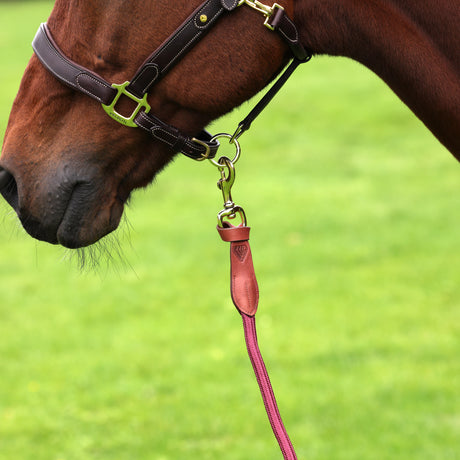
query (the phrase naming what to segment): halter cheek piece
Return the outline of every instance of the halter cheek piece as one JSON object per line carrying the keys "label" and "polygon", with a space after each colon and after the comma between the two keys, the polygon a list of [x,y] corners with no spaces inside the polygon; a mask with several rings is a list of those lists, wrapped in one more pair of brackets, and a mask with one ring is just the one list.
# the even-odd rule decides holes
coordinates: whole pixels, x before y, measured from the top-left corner
{"label": "halter cheek piece", "polygon": [[[51,74],[64,84],[91,97],[100,103],[108,115],[118,122],[129,127],[139,127],[151,134],[153,138],[166,144],[175,151],[197,160],[215,157],[220,143],[204,130],[194,137],[190,137],[182,133],[179,129],[164,122],[151,113],[147,98],[148,92],[216,23],[221,16],[233,11],[241,5],[247,5],[265,15],[265,24],[271,31],[276,31],[289,47],[293,57],[290,65],[255,108],[240,124],[233,138],[237,138],[248,129],[253,121],[272,99],[300,63],[308,61],[311,56],[300,43],[297,28],[281,6],[275,3],[271,8],[257,0],[207,0],[187,18],[185,22],[145,61],[131,80],[122,84],[111,84],[95,73],[67,58],[55,42],[46,23],[41,24],[32,44],[35,54]],[[116,107],[120,97],[127,97],[137,104],[130,116],[125,116],[116,111]]]}

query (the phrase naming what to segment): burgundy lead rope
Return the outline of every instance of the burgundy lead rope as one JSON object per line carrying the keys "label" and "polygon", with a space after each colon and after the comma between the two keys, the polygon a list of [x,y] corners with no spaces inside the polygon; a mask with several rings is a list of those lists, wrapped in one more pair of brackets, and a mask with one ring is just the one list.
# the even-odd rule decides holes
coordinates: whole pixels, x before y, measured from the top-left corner
{"label": "burgundy lead rope", "polygon": [[242,317],[247,350],[256,376],[267,414],[274,434],[277,440],[285,460],[298,460],[292,444],[282,421],[268,374],[258,345],[256,329],[255,316],[257,310],[259,295],[257,281],[255,275],[249,241],[249,235],[250,227],[244,226],[235,227],[224,221],[224,227],[216,227],[223,240],[231,243],[230,249],[231,271],[231,290],[232,300]]}

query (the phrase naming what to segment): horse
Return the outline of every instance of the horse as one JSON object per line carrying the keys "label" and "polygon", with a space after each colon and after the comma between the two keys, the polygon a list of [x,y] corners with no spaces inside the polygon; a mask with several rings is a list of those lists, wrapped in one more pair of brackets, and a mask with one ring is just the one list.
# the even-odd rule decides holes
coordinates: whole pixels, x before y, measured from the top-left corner
{"label": "horse", "polygon": [[[27,66],[10,115],[0,158],[0,191],[18,215],[26,231],[36,239],[73,248],[89,246],[117,228],[125,206],[133,190],[146,186],[177,154],[176,147],[153,140],[142,129],[131,129],[115,122],[94,101],[64,85],[53,77],[34,54]],[[387,84],[453,155],[460,161],[460,51],[457,36],[460,12],[454,1],[376,0],[369,2],[326,0],[283,0],[281,6],[297,27],[299,43],[313,55],[345,56],[363,64],[382,78]],[[208,34],[186,53],[149,92],[146,99],[154,114],[190,137],[194,136],[210,122],[247,100],[271,82],[286,64],[290,53],[289,47],[261,21],[259,10],[267,7],[260,2],[228,1],[221,4],[231,5],[234,11],[218,19]],[[57,0],[48,21],[50,33],[65,55],[111,82],[126,82],[147,56],[162,43],[201,4],[199,0],[128,2],[118,0]],[[120,112],[127,110],[132,101],[120,101]]]}
{"label": "horse", "polygon": [[[447,1],[421,5],[410,0],[375,0],[371,2],[301,0],[268,6],[257,0],[207,0],[202,4],[180,0],[171,5],[164,0],[152,1],[146,14],[142,3],[101,0],[57,0],[47,24],[40,27],[34,42],[35,54],[29,62],[11,113],[0,160],[0,191],[17,213],[25,229],[35,238],[72,248],[91,245],[116,228],[132,191],[150,183],[154,177],[179,151],[200,160],[213,157],[219,147],[218,138],[208,136],[202,129],[212,120],[240,105],[275,79],[293,56],[293,60],[272,88],[230,138],[237,147],[237,139],[299,64],[318,54],[344,55],[359,61],[381,76],[456,158],[460,159],[459,133],[459,48],[454,38],[460,12]],[[279,415],[269,381],[258,350],[254,318],[258,295],[248,242],[249,228],[230,227],[223,220],[219,232],[224,240],[231,243],[232,299],[242,315],[248,349],[261,389],[271,424],[285,458],[294,460],[296,456]],[[234,159],[220,158],[217,167],[230,173],[218,183],[229,203]],[[153,48],[161,50],[157,54],[141,63]],[[96,99],[103,105],[103,110],[90,99]],[[106,80],[120,83],[109,85]]]}

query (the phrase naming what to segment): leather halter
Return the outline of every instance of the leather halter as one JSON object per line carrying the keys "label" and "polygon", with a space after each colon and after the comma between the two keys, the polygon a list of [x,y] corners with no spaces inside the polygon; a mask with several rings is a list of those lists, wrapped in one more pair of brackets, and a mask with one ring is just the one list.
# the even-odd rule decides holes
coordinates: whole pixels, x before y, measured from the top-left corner
{"label": "leather halter", "polygon": [[[46,23],[41,24],[32,44],[35,53],[47,70],[62,83],[77,91],[84,93],[99,102],[110,116],[118,122],[129,127],[139,127],[148,132],[155,139],[164,143],[175,151],[197,160],[215,157],[220,143],[204,130],[194,137],[187,136],[175,127],[164,122],[151,113],[147,98],[148,92],[206,33],[217,21],[222,16],[245,4],[262,13],[266,16],[265,25],[271,30],[276,31],[289,47],[293,56],[292,63],[278,81],[244,121],[239,126],[237,137],[247,130],[252,122],[270,101],[300,63],[308,61],[311,56],[300,43],[297,28],[281,6],[275,3],[272,7],[268,7],[257,0],[207,0],[188,17],[185,21],[142,65],[131,80],[122,84],[111,84],[97,74],[67,58],[54,40]],[[117,103],[122,96],[127,97],[135,102],[137,106],[128,118],[115,111]]]}

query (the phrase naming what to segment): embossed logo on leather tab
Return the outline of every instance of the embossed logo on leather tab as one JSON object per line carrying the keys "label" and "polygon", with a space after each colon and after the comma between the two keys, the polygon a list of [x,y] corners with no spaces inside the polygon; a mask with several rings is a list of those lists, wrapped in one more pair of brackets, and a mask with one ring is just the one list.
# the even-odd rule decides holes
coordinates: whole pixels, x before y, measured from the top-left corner
{"label": "embossed logo on leather tab", "polygon": [[240,262],[244,262],[245,259],[248,253],[248,248],[246,244],[235,244],[233,247],[233,252],[240,261]]}

